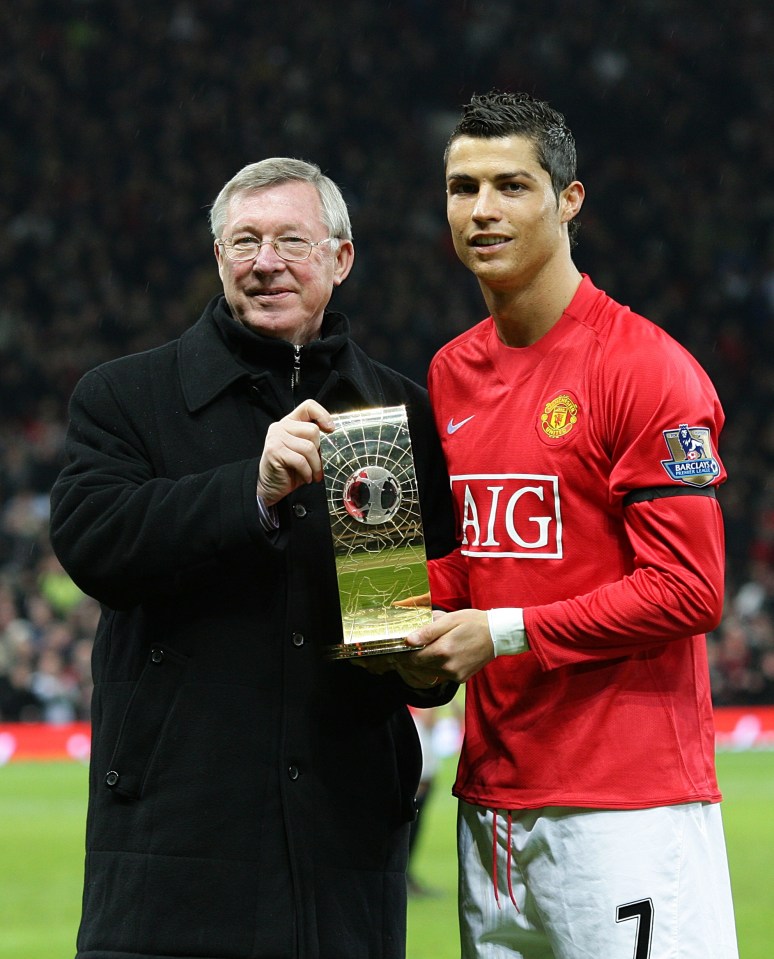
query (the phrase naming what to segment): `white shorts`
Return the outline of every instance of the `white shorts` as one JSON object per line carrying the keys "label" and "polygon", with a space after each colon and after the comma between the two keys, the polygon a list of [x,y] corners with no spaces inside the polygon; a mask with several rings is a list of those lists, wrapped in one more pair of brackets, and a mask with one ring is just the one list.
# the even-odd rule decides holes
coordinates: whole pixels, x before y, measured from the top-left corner
{"label": "white shorts", "polygon": [[697,803],[640,810],[591,810],[562,807],[514,811],[485,809],[460,801],[458,819],[461,959],[738,959],[732,900],[720,809],[718,804]]}

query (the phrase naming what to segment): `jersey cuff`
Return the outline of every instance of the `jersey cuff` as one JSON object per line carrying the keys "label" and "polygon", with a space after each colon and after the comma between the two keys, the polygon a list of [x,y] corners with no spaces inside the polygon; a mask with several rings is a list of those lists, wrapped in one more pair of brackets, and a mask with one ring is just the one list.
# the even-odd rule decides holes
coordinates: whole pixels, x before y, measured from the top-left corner
{"label": "jersey cuff", "polygon": [[494,650],[495,656],[514,655],[527,651],[529,647],[526,635],[522,608],[498,608],[487,610],[487,617]]}

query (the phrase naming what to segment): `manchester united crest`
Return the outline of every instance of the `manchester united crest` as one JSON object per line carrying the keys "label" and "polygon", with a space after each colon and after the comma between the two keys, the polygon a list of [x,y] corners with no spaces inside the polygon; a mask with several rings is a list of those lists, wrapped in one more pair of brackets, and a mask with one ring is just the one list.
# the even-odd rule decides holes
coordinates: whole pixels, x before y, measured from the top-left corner
{"label": "manchester united crest", "polygon": [[551,439],[559,439],[570,433],[578,421],[579,409],[577,402],[569,392],[562,392],[546,404],[540,418],[540,423],[543,433]]}

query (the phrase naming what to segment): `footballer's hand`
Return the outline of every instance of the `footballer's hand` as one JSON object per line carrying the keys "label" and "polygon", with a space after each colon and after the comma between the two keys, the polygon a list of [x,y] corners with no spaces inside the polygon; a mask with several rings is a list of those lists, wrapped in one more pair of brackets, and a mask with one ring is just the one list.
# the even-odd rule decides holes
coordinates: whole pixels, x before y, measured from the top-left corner
{"label": "footballer's hand", "polygon": [[374,675],[383,675],[388,672],[395,670],[394,657],[392,654],[379,654],[353,658],[348,661],[354,665],[364,669]]}
{"label": "footballer's hand", "polygon": [[262,497],[267,506],[273,505],[302,485],[322,479],[322,463],[320,455],[320,432],[332,433],[334,426],[333,419],[324,407],[312,400],[306,400],[283,418],[269,427],[259,465],[257,488],[257,495]]}
{"label": "footballer's hand", "polygon": [[408,685],[417,689],[431,689],[448,678],[439,673],[434,667],[418,663],[416,659],[416,651],[411,652],[400,652],[393,654],[383,654],[363,657],[351,660],[353,664],[357,665],[375,675],[380,675],[394,671]]}
{"label": "footballer's hand", "polygon": [[494,658],[494,649],[486,611],[467,609],[446,614],[409,635],[405,643],[416,648],[409,658],[413,660],[415,669],[428,670],[441,677],[461,683],[465,682]]}
{"label": "footballer's hand", "polygon": [[431,595],[429,591],[428,592],[421,594],[394,601],[391,605],[395,607],[417,608],[418,607],[426,608],[431,606]]}
{"label": "footballer's hand", "polygon": [[[414,688],[423,689],[431,688],[449,679],[429,665],[416,662],[416,649],[412,646],[410,653],[400,652],[393,654],[381,654],[350,660],[355,664],[378,676],[388,672],[395,671],[405,683]],[[395,605],[430,606],[430,593],[392,604]],[[448,614],[444,610],[433,610],[432,615],[434,621]]]}

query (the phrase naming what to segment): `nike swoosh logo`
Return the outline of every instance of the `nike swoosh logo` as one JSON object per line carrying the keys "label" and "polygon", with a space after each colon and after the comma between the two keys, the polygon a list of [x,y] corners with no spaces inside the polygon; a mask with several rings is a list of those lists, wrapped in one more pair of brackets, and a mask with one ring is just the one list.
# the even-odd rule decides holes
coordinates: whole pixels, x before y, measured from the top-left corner
{"label": "nike swoosh logo", "polygon": [[455,424],[453,417],[449,420],[447,427],[447,433],[450,435],[454,434],[455,432],[467,423],[474,418],[475,414],[474,414],[459,422]]}

